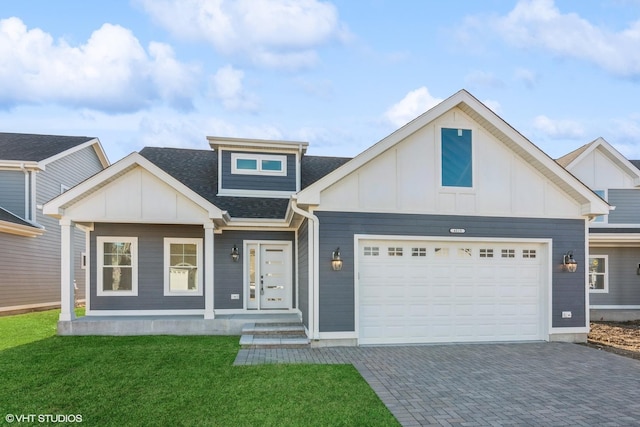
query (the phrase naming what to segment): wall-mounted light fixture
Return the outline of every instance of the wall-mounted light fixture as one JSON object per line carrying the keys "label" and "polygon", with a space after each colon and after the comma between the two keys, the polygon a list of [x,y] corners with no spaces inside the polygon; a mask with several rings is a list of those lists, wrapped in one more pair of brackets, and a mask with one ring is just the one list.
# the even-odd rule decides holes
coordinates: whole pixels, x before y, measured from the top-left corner
{"label": "wall-mounted light fixture", "polygon": [[563,268],[567,271],[572,273],[576,272],[578,265],[577,261],[575,260],[573,255],[573,251],[568,251],[563,257]]}
{"label": "wall-mounted light fixture", "polygon": [[239,251],[236,245],[234,244],[230,254],[233,261],[233,262],[237,262],[238,261],[240,256]]}
{"label": "wall-mounted light fixture", "polygon": [[338,271],[342,269],[343,265],[343,261],[340,256],[340,249],[338,246],[335,251],[333,251],[332,255],[331,264],[332,268],[334,271]]}

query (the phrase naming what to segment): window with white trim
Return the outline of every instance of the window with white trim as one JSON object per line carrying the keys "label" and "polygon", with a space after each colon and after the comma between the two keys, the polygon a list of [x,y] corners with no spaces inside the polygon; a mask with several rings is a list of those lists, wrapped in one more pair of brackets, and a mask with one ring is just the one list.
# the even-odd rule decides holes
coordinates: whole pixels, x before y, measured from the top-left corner
{"label": "window with white trim", "polygon": [[473,188],[473,183],[472,132],[468,129],[459,129],[441,128],[441,185],[444,187],[452,187]]}
{"label": "window with white trim", "polygon": [[287,159],[286,155],[272,155],[248,153],[231,153],[231,174],[281,176],[287,176]]}
{"label": "window with white trim", "polygon": [[138,241],[136,237],[122,237],[100,236],[96,238],[97,250],[97,296],[136,296],[138,293],[138,276],[137,245]]}
{"label": "window with white trim", "polygon": [[590,292],[595,293],[608,293],[608,256],[606,255],[589,256],[588,276],[588,280]]}
{"label": "window with white trim", "polygon": [[196,238],[164,238],[164,296],[191,295],[203,295],[202,246],[202,239]]}
{"label": "window with white trim", "polygon": [[[596,216],[593,220],[594,223],[607,223],[608,221],[608,215],[599,215],[601,216]],[[605,190],[593,190],[594,192],[604,200],[607,201],[607,191]]]}

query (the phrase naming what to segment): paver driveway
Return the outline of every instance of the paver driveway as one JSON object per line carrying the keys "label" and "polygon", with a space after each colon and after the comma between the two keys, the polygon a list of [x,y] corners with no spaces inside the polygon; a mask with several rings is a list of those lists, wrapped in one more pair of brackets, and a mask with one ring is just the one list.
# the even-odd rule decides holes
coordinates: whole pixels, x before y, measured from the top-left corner
{"label": "paver driveway", "polygon": [[428,345],[420,346],[357,347],[311,349],[298,349],[240,350],[235,364],[284,363],[352,363],[358,370],[400,422],[406,426],[428,425],[485,426],[518,425],[547,426],[625,426],[640,425],[640,361],[574,344],[556,343],[512,344]]}

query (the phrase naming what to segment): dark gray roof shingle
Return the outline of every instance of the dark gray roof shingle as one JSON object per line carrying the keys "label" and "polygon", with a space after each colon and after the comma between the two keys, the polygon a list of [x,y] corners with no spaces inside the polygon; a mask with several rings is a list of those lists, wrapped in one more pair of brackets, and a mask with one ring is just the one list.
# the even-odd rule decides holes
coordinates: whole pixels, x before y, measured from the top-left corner
{"label": "dark gray roof shingle", "polygon": [[12,223],[20,225],[29,226],[29,227],[38,228],[32,224],[26,221],[1,207],[0,208],[0,221],[3,221]]}
{"label": "dark gray roof shingle", "polygon": [[7,133],[0,132],[0,160],[27,161],[41,161],[75,147],[93,139],[93,137],[79,136],[44,135],[34,134]]}
{"label": "dark gray roof shingle", "polygon": [[[217,196],[218,186],[217,153],[211,150],[178,149],[174,148],[145,147],[141,150],[140,154],[186,186],[219,208],[227,211],[232,218],[262,218],[277,219],[284,218],[289,201],[288,199],[249,197],[239,197]],[[302,162],[301,183],[303,189],[348,161],[350,159],[333,157],[304,156]]]}

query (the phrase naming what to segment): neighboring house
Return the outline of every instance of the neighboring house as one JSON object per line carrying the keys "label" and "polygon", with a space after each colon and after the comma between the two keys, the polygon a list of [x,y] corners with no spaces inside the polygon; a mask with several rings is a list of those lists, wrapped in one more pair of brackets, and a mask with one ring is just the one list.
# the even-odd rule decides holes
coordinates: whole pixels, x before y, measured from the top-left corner
{"label": "neighboring house", "polygon": [[[61,268],[60,245],[60,228],[57,220],[42,214],[42,204],[106,168],[109,164],[98,139],[89,137],[40,135],[9,133],[0,133],[0,313],[4,313],[60,306],[60,274]],[[78,298],[84,299],[85,275],[81,268],[80,254],[84,249],[84,234],[78,230],[74,234],[74,243],[78,249],[78,255],[74,260],[76,273],[74,277],[79,288]]]}
{"label": "neighboring house", "polygon": [[592,189],[613,207],[608,215],[595,218],[589,225],[589,261],[587,265],[591,318],[595,320],[630,320],[640,318],[640,172],[637,161],[628,160],[601,137],[558,159],[559,163]]}
{"label": "neighboring house", "polygon": [[127,157],[46,204],[43,211],[61,220],[63,260],[74,259],[69,243],[74,224],[82,224],[87,233],[88,274],[87,317],[76,319],[72,312],[74,264],[67,262],[62,274],[63,306],[58,329],[61,334],[238,333],[241,321],[298,316],[315,345],[546,340],[585,341],[588,330],[586,266],[588,219],[609,213],[608,204],[469,93],[462,90],[350,160],[306,155],[307,143],[208,137],[212,150],[146,148]]}

